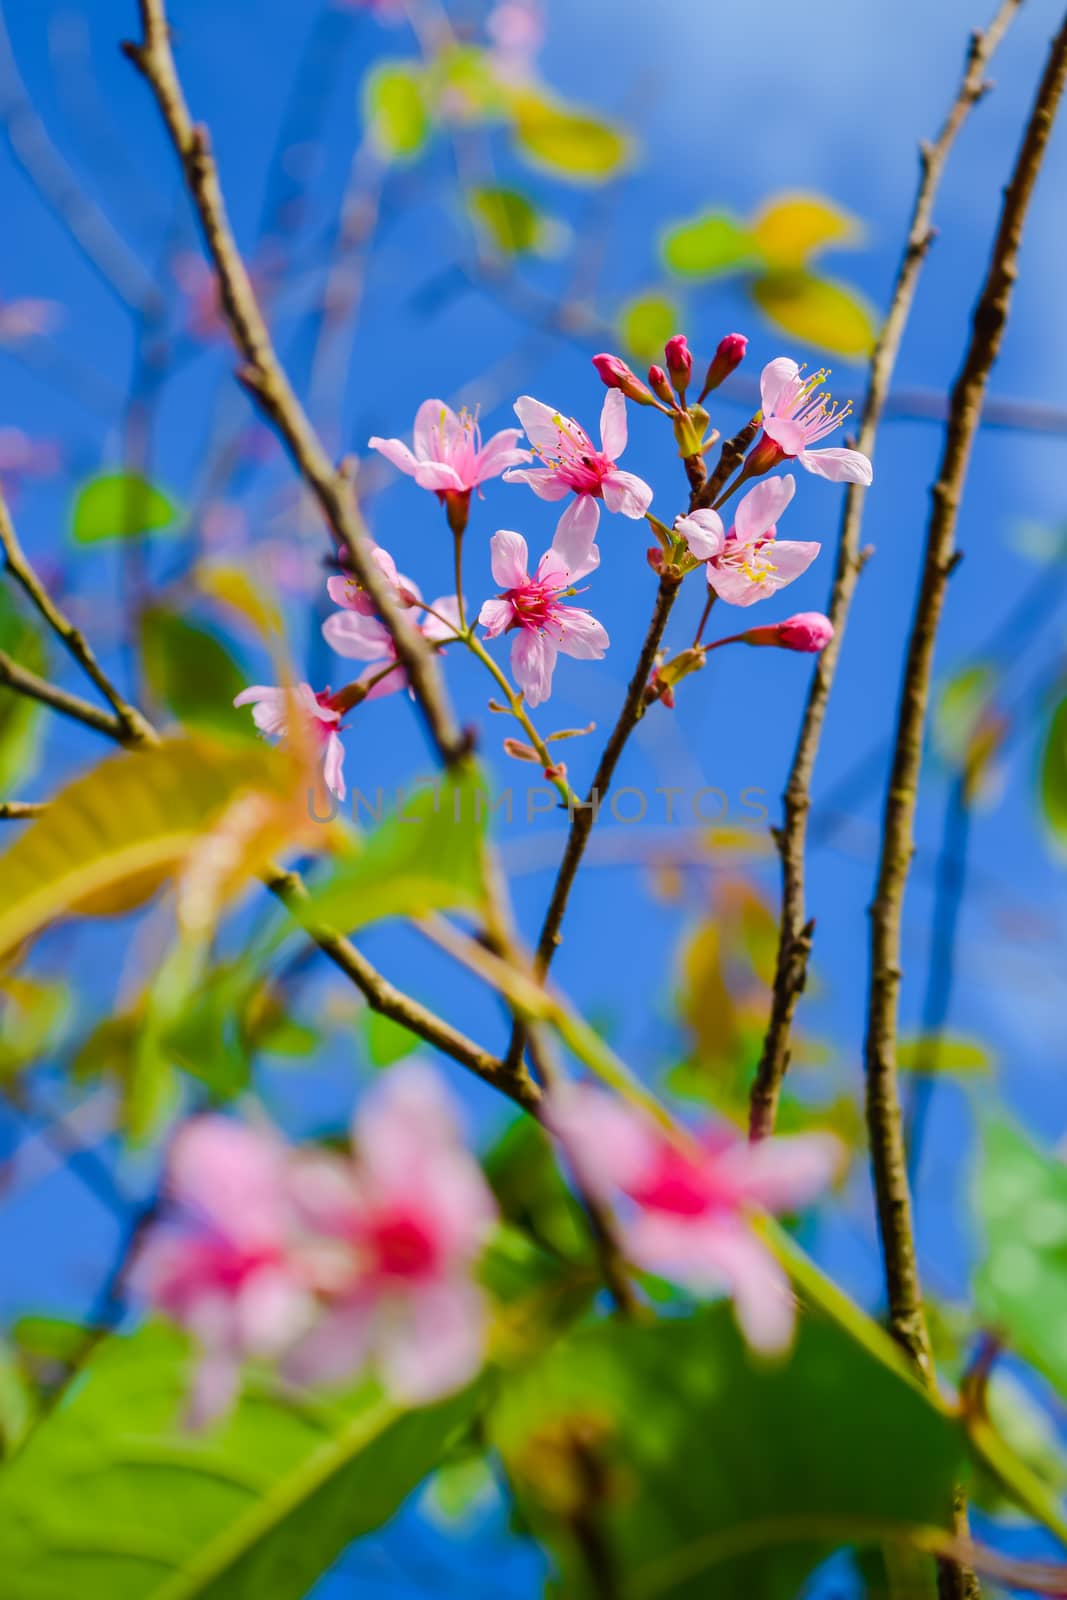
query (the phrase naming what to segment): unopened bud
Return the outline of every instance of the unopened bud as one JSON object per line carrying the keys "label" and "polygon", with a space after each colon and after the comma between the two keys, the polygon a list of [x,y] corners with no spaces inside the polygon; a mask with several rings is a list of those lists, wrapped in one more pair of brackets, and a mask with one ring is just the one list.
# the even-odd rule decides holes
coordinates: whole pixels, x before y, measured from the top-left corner
{"label": "unopened bud", "polygon": [[701,396],[701,400],[711,391],[718,388],[742,362],[746,354],[748,341],[746,336],[738,333],[727,334],[720,342],[708,370]]}
{"label": "unopened bud", "polygon": [[772,470],[785,458],[785,454],[777,443],[762,430],[745,462],[741,476],[742,481],[754,477],[761,476]]}
{"label": "unopened bud", "polygon": [[753,645],[769,645],[807,653],[817,653],[822,651],[834,636],[834,626],[824,614],[810,612],[796,614],[779,623],[755,628],[739,636],[741,641]]}
{"label": "unopened bud", "polygon": [[651,365],[648,372],[648,383],[654,394],[667,405],[673,408],[675,404],[675,398],[669,383],[664,369],[656,365]]}
{"label": "unopened bud", "polygon": [[673,426],[680,456],[684,459],[700,456],[704,444],[706,431],[710,420],[707,412],[701,406],[692,406],[686,411],[676,411],[673,420]]}
{"label": "unopened bud", "polygon": [[600,353],[592,357],[593,364],[605,387],[619,389],[628,398],[642,405],[655,405],[654,397],[627,364],[618,357],[610,353]]}
{"label": "unopened bud", "polygon": [[686,336],[679,334],[669,339],[664,347],[668,373],[676,391],[683,398],[692,373],[692,357],[688,347]]}

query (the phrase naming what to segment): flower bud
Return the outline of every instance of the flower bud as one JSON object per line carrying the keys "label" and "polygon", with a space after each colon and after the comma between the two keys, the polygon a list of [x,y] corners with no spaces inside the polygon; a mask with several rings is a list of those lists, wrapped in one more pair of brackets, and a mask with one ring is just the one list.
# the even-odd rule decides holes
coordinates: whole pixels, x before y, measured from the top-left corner
{"label": "flower bud", "polygon": [[676,410],[673,419],[673,426],[680,456],[685,459],[699,456],[702,450],[709,421],[708,413],[701,407],[693,406],[686,411]]}
{"label": "flower bud", "polygon": [[755,628],[739,636],[741,641],[753,645],[770,645],[807,653],[817,653],[822,651],[834,636],[834,627],[825,615],[813,612],[795,614],[779,623]]}
{"label": "flower bud", "polygon": [[763,475],[772,470],[785,458],[785,454],[777,443],[762,430],[753,447],[745,461],[740,481]]}
{"label": "flower bud", "polygon": [[738,333],[727,334],[720,342],[715,355],[708,369],[702,393],[701,400],[711,391],[718,388],[733,371],[740,365],[746,354],[748,340],[746,336]]}
{"label": "flower bud", "polygon": [[688,348],[686,336],[680,334],[674,336],[667,341],[665,348],[665,355],[668,373],[672,383],[679,396],[683,396],[691,378],[692,370],[692,357]]}
{"label": "flower bud", "polygon": [[592,357],[593,364],[605,387],[620,389],[626,397],[642,405],[651,405],[655,403],[653,396],[628,365],[615,355],[608,353],[601,353]]}
{"label": "flower bud", "polygon": [[651,365],[648,372],[648,383],[655,395],[662,401],[673,408],[675,404],[675,398],[669,383],[664,369],[656,365]]}

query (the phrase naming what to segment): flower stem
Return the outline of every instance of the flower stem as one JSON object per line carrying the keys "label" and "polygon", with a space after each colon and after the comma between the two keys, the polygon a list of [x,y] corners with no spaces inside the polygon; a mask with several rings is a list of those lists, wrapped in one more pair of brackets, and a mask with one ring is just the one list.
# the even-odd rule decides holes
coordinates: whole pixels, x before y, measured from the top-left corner
{"label": "flower stem", "polygon": [[[513,689],[506,675],[477,638],[471,629],[462,636],[472,654],[486,667],[506,697],[510,712],[524,730],[546,771],[546,776],[556,766],[551,753],[529,717],[520,694]],[[562,775],[549,778],[571,812],[579,802],[579,798]]]}
{"label": "flower stem", "polygon": [[455,587],[460,628],[463,633],[467,633],[467,626],[462,584],[462,562],[463,530],[453,528]]}
{"label": "flower stem", "polygon": [[693,649],[700,647],[704,630],[707,624],[713,606],[717,597],[716,591],[709,584],[708,596],[693,641]]}

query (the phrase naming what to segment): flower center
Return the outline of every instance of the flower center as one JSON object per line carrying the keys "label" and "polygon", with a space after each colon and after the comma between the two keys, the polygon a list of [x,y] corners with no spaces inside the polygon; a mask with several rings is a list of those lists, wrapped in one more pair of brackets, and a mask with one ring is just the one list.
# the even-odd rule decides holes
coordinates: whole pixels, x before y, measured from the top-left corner
{"label": "flower center", "polygon": [[391,1214],[371,1223],[364,1237],[372,1270],[378,1274],[390,1278],[411,1279],[427,1276],[435,1267],[438,1260],[438,1250],[435,1238],[423,1220],[411,1214]]}

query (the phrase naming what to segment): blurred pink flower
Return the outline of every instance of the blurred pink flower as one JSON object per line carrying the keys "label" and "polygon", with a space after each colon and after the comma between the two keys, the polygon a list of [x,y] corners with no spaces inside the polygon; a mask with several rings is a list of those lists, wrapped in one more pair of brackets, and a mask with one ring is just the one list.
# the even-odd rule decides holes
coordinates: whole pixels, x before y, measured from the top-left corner
{"label": "blurred pink flower", "polygon": [[9,496],[14,497],[27,480],[48,478],[60,470],[62,460],[59,447],[53,440],[35,440],[18,427],[0,427],[0,482]]}
{"label": "blurred pink flower", "polygon": [[205,343],[228,340],[228,332],[221,305],[216,275],[213,270],[198,252],[190,250],[177,252],[171,261],[171,269],[185,302],[183,322],[185,329],[192,338]]}
{"label": "blurred pink flower", "polygon": [[407,14],[406,0],[332,0],[335,7],[342,10],[365,10],[382,22],[398,23],[404,20]]}
{"label": "blurred pink flower", "polygon": [[[384,548],[377,546],[372,551],[373,559],[390,587],[396,604],[403,608],[409,608],[421,601],[421,591],[411,580],[398,573],[394,560]],[[327,590],[330,597],[337,605],[367,616],[375,616],[375,606],[372,599],[355,578],[336,574],[327,580]]]}
{"label": "blurred pink flower", "polygon": [[311,1326],[315,1305],[309,1277],[297,1254],[298,1216],[288,1195],[286,1147],[277,1139],[221,1116],[203,1116],[186,1123],[172,1144],[164,1184],[176,1213],[152,1225],[132,1262],[128,1283],[133,1293],[189,1331],[202,1349],[189,1402],[189,1423],[199,1427],[225,1413],[237,1393],[242,1363],[249,1358],[275,1359]]}
{"label": "blurred pink flower", "polygon": [[720,515],[711,508],[678,518],[674,528],[685,537],[691,554],[706,565],[707,581],[721,599],[738,606],[746,606],[777,592],[803,573],[822,549],[819,542],[777,540],[775,524],[794,496],[795,481],[791,474],[759,483],[738,502],[733,526],[727,536]]}
{"label": "blurred pink flower", "polygon": [[0,303],[0,344],[14,344],[53,332],[63,320],[63,308],[59,303],[37,298],[24,298]]}
{"label": "blurred pink flower", "polygon": [[707,1129],[689,1144],[677,1143],[650,1118],[597,1087],[572,1085],[557,1092],[546,1118],[584,1190],[607,1203],[621,1200],[622,1246],[634,1266],[677,1283],[698,1294],[728,1292],[744,1336],[755,1350],[774,1355],[789,1347],[794,1325],[794,1304],[787,1276],[751,1224],[753,1210],[784,1211],[807,1205],[829,1183],[841,1160],[841,1148],[834,1136],[813,1134],[749,1144],[725,1126]]}
{"label": "blurred pink flower", "polygon": [[451,1109],[435,1072],[419,1064],[393,1069],[365,1098],[353,1130],[354,1160],[317,1154],[294,1162],[291,1190],[309,1233],[334,1249],[321,1249],[320,1286],[326,1307],[323,1317],[286,1359],[285,1372],[301,1384],[337,1382],[374,1362],[387,1389],[402,1402],[421,1404],[457,1389],[473,1378],[482,1363],[485,1338],[485,1306],[471,1272],[497,1216],[494,1201],[478,1165],[462,1145]]}
{"label": "blurred pink flower", "polygon": [[605,629],[587,610],[565,604],[563,599],[576,592],[572,585],[598,567],[599,554],[591,533],[569,512],[560,520],[551,548],[541,557],[535,577],[529,576],[527,542],[520,534],[501,529],[491,539],[492,576],[505,592],[483,604],[478,617],[489,638],[517,629],[511,655],[512,673],[532,708],[548,699],[558,651],[579,659],[601,659],[610,643]]}
{"label": "blurred pink flower", "polygon": [[652,488],[638,477],[617,467],[616,461],[625,448],[628,436],[625,397],[619,389],[613,388],[606,393],[600,419],[601,447],[598,451],[580,424],[527,395],[519,398],[514,408],[538,457],[545,465],[527,469],[515,468],[504,473],[505,481],[527,483],[541,499],[556,501],[573,491],[583,504],[582,511],[595,533],[599,518],[597,499],[603,499],[607,509],[637,520],[644,516],[652,499]]}
{"label": "blurred pink flower", "polygon": [[492,7],[486,20],[486,30],[492,46],[491,56],[497,76],[511,83],[520,83],[531,75],[535,59],[544,39],[544,20],[541,8],[534,0],[501,0]]}
{"label": "blurred pink flower", "polygon": [[316,694],[306,682],[287,687],[255,685],[244,690],[234,698],[235,708],[251,704],[255,726],[266,735],[286,738],[294,711],[305,718],[305,729],[313,748],[321,751],[325,785],[341,802],[346,798],[346,787],[343,775],[344,748],[339,737],[342,713],[334,707],[328,690]]}
{"label": "blurred pink flower", "polygon": [[[342,603],[346,608],[331,614],[322,625],[323,636],[332,649],[342,657],[372,663],[355,682],[372,684],[364,698],[380,698],[404,688],[408,682],[407,671],[399,666],[379,678],[385,667],[397,660],[395,642],[385,623],[371,611],[364,610],[345,599]],[[443,644],[457,637],[460,631],[459,609],[456,595],[438,597],[419,619],[407,624],[418,629],[429,642]],[[347,583],[345,579],[332,579],[331,597],[337,599],[339,585]],[[419,596],[416,587],[403,579],[412,597]]]}
{"label": "blurred pink flower", "polygon": [[440,494],[468,494],[487,480],[500,475],[506,468],[530,459],[529,452],[517,448],[520,429],[500,430],[483,444],[476,416],[464,410],[458,415],[440,399],[427,399],[418,408],[413,431],[413,451],[399,438],[372,437],[368,443],[401,471],[414,478],[419,486]]}
{"label": "blurred pink flower", "polygon": [[[846,481],[869,486],[873,479],[873,470],[869,458],[858,451],[845,448],[826,448],[815,451],[810,446],[842,425],[851,412],[851,401],[842,407],[835,406],[818,388],[828,375],[824,368],[806,378],[796,362],[781,356],[765,366],[760,379],[764,434],[777,448],[778,459],[795,459],[809,472],[834,481]],[[758,440],[754,453],[761,449]]]}

